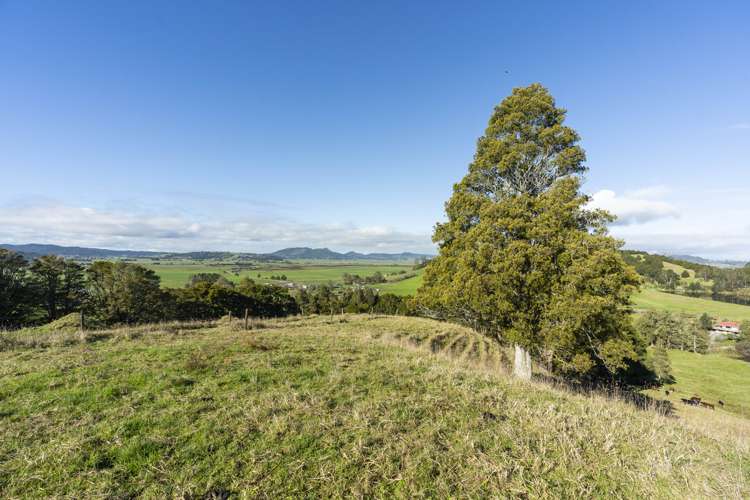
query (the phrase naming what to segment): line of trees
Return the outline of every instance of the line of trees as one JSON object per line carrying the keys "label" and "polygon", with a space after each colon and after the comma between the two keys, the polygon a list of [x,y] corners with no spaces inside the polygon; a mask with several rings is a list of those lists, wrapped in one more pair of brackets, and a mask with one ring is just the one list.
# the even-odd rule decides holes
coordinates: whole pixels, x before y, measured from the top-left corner
{"label": "line of trees", "polygon": [[300,309],[303,314],[337,314],[342,312],[351,313],[365,313],[369,312],[396,315],[412,315],[416,313],[410,298],[388,293],[381,294],[370,288],[365,287],[359,288],[337,288],[327,285],[319,285],[295,291],[295,298]]}
{"label": "line of trees", "polygon": [[675,349],[703,354],[707,352],[710,344],[709,334],[713,321],[706,313],[698,318],[676,314],[666,311],[647,311],[640,316],[636,323],[637,330],[648,345],[668,349]]}
{"label": "line of trees", "polygon": [[384,275],[380,271],[376,271],[376,272],[369,276],[362,277],[357,274],[344,273],[342,276],[342,280],[345,284],[349,285],[356,284],[375,284],[384,283],[387,281]]}
{"label": "line of trees", "polygon": [[86,267],[74,261],[55,256],[43,256],[29,263],[20,254],[0,248],[0,328],[15,328],[47,323],[74,312],[83,312],[88,326],[101,326],[179,320],[195,320],[214,319],[229,314],[239,317],[247,312],[254,317],[280,317],[295,314],[328,314],[344,312],[375,312],[393,314],[409,314],[408,301],[392,294],[378,294],[372,289],[338,289],[328,286],[290,291],[281,287],[257,283],[246,277],[236,285],[217,273],[200,273],[192,276],[185,288],[162,288],[156,272],[134,263],[119,261],[96,261]]}
{"label": "line of trees", "polygon": [[86,299],[86,282],[84,268],[78,263],[55,256],[43,256],[30,263],[18,253],[0,248],[0,327],[11,328],[26,324],[52,321],[61,316],[80,309]]}

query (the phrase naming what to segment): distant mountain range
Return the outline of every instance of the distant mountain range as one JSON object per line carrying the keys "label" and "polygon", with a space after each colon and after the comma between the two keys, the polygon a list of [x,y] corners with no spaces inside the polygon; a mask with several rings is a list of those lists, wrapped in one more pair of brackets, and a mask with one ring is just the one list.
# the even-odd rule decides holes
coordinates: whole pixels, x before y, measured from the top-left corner
{"label": "distant mountain range", "polygon": [[56,255],[69,258],[94,259],[129,258],[133,259],[142,258],[178,258],[202,260],[209,259],[224,259],[234,257],[246,259],[271,260],[360,260],[383,261],[412,261],[433,256],[408,252],[396,253],[370,253],[366,254],[351,251],[346,253],[339,253],[326,248],[313,248],[305,247],[287,248],[269,253],[211,252],[187,252],[181,253],[165,252],[101,249],[84,247],[72,247],[43,244],[23,244],[19,245],[5,244],[0,244],[0,248],[4,248],[15,251],[23,255],[29,260],[43,255]]}
{"label": "distant mountain range", "polygon": [[35,258],[44,255],[56,255],[71,258],[144,258],[163,256],[164,252],[134,251],[126,250],[115,250],[81,247],[72,247],[44,244],[23,244],[19,245],[5,244],[0,244],[0,248],[4,248],[18,252],[28,258]]}
{"label": "distant mountain range", "polygon": [[369,253],[365,254],[351,251],[346,253],[341,253],[333,251],[327,248],[318,248],[299,247],[295,248],[287,248],[273,252],[268,255],[290,260],[294,259],[305,260],[312,260],[310,259],[322,260],[412,260],[424,258],[431,258],[431,255],[407,252],[397,253]]}
{"label": "distant mountain range", "polygon": [[723,268],[736,268],[745,266],[748,262],[736,260],[718,260],[706,259],[701,257],[689,255],[670,255],[672,258],[694,263],[699,264]]}

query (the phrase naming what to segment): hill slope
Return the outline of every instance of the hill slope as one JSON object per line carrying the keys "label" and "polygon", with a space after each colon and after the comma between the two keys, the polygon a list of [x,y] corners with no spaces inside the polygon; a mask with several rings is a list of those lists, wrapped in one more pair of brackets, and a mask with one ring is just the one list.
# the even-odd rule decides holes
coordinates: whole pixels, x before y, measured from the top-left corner
{"label": "hill slope", "polygon": [[274,320],[247,332],[235,325],[164,325],[85,334],[25,333],[0,335],[0,497],[185,496],[380,496],[679,497],[739,497],[749,495],[750,457],[746,432],[725,437],[674,419],[603,397],[576,395],[542,385],[516,383],[502,374],[503,351],[467,329],[423,319],[368,316]]}
{"label": "hill slope", "polygon": [[645,285],[640,291],[632,296],[634,307],[641,310],[663,310],[694,315],[698,316],[707,313],[718,320],[731,320],[735,321],[750,320],[750,306],[734,304],[706,299],[668,293],[660,291]]}

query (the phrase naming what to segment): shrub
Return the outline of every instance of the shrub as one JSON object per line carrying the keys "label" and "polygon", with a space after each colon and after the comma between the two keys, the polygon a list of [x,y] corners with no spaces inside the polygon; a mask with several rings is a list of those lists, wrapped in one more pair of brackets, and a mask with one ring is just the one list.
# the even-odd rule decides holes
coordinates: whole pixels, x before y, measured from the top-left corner
{"label": "shrub", "polygon": [[735,345],[735,349],[741,358],[747,361],[750,361],[750,340],[740,340]]}

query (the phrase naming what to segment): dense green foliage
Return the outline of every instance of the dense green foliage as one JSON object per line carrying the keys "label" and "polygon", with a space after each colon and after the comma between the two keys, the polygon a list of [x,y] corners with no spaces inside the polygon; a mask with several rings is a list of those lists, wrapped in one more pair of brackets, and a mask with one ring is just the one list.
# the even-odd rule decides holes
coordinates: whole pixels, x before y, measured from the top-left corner
{"label": "dense green foliage", "polygon": [[454,188],[453,195],[446,205],[448,221],[437,225],[433,239],[440,246],[440,254],[427,265],[418,301],[430,314],[462,322],[501,341],[508,341],[526,350],[555,372],[578,378],[598,378],[624,372],[645,358],[645,348],[634,333],[628,314],[629,295],[640,282],[635,272],[624,262],[618,250],[620,243],[606,235],[607,213],[586,210],[587,197],[579,193],[580,180],[572,174],[582,173],[584,157],[576,132],[563,125],[565,111],[555,106],[552,96],[538,84],[516,90],[496,108],[467,175]]}
{"label": "dense green foliage", "polygon": [[670,383],[674,381],[671,365],[668,356],[667,351],[663,345],[659,344],[654,349],[653,355],[650,361],[650,365],[658,381],[662,383]]}
{"label": "dense green foliage", "polygon": [[[387,293],[379,294],[373,288],[359,286],[344,288],[325,285],[298,288],[293,290],[263,283],[257,283],[246,277],[234,284],[219,273],[199,273],[190,277],[187,285],[181,288],[163,288],[155,271],[138,264],[122,261],[95,261],[86,268],[74,261],[52,256],[44,256],[29,264],[20,255],[0,249],[0,314],[5,328],[15,328],[54,320],[69,313],[83,311],[87,327],[179,320],[206,320],[228,315],[266,318],[286,316],[303,312],[307,314],[328,314],[346,312],[375,312],[391,314],[412,314],[408,299]],[[375,277],[383,275],[376,271]]]}
{"label": "dense green foliage", "polygon": [[0,328],[13,328],[25,324],[43,321],[51,321],[75,311],[80,310],[86,297],[84,268],[76,262],[55,256],[43,256],[30,263],[19,254],[5,249],[0,249]]}
{"label": "dense green foliage", "polygon": [[638,318],[636,325],[641,337],[651,346],[661,346],[668,349],[676,349],[690,351],[697,353],[706,353],[710,344],[708,331],[711,327],[711,321],[709,320],[674,314],[668,311],[647,311]]}
{"label": "dense green foliage", "polygon": [[35,305],[39,303],[38,299],[31,285],[28,274],[27,261],[19,254],[0,248],[0,328],[10,328],[18,326],[29,320],[33,312]]}
{"label": "dense green foliage", "polygon": [[735,345],[735,349],[738,354],[743,360],[750,361],[750,340],[743,340],[738,341]]}
{"label": "dense green foliage", "polygon": [[298,308],[296,302],[285,289],[273,286],[256,284],[252,280],[245,278],[237,285],[220,282],[200,282],[183,289],[169,289],[170,297],[173,301],[175,309],[174,319],[187,320],[211,319],[230,314],[240,318],[246,313],[253,317],[280,317],[298,313]]}
{"label": "dense green foliage", "polygon": [[373,312],[396,315],[403,315],[414,314],[409,299],[393,294],[386,293],[380,294],[368,287],[361,287],[337,289],[326,285],[321,285],[299,290],[295,294],[296,299],[303,314],[334,314],[342,312],[354,313]]}
{"label": "dense green foliage", "polygon": [[363,277],[357,274],[353,274],[345,273],[342,277],[343,283],[348,285],[355,284],[376,284],[383,283],[387,281],[384,275],[381,272],[377,271],[370,276]]}

